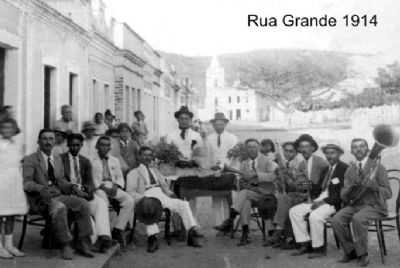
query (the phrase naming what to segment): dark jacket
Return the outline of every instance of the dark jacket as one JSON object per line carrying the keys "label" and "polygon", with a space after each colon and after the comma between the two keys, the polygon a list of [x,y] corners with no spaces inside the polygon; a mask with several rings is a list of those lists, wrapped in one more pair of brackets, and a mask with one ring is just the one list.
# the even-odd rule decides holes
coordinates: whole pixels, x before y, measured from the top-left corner
{"label": "dark jacket", "polygon": [[[324,202],[335,207],[337,211],[341,208],[342,201],[340,195],[342,187],[343,189],[345,173],[348,167],[348,166],[345,162],[339,161],[336,166],[331,176],[330,175],[331,180],[329,184],[328,185],[328,180],[329,180],[328,176],[329,166],[326,171],[326,175],[322,184],[323,191],[326,191],[325,190],[327,186],[328,192],[328,197],[324,199]],[[339,183],[335,184],[331,181],[336,178],[340,179],[339,180]]]}
{"label": "dark jacket", "polygon": [[[89,200],[93,199],[93,196],[95,189],[94,181],[92,175],[92,166],[90,162],[90,160],[83,156],[79,155],[79,169],[82,181],[82,186],[84,187],[84,191],[89,194]],[[70,169],[69,153],[65,153],[60,155],[61,158],[63,163],[64,169],[65,178],[70,182],[70,173],[71,167]]]}
{"label": "dark jacket", "polygon": [[[42,199],[40,195],[41,190],[49,185],[49,180],[45,160],[43,156],[40,151],[38,151],[26,157],[23,160],[23,173],[24,189],[27,195],[28,200],[31,210],[37,213],[43,213],[46,208]],[[64,174],[64,169],[62,161],[60,157],[56,155],[53,156],[54,162],[54,174],[56,182],[52,187],[58,188],[62,194],[69,195],[72,191],[72,184],[65,179]]]}
{"label": "dark jacket", "polygon": [[313,199],[317,198],[320,194],[322,190],[322,183],[326,175],[327,170],[329,169],[329,165],[327,161],[321,157],[320,157],[316,155],[312,155],[313,160],[311,170],[311,174],[310,178],[308,178],[307,169],[307,164],[306,160],[303,160],[299,165],[298,171],[296,176],[298,177],[305,176],[307,179],[311,180],[312,184],[311,191],[310,190],[311,198]]}

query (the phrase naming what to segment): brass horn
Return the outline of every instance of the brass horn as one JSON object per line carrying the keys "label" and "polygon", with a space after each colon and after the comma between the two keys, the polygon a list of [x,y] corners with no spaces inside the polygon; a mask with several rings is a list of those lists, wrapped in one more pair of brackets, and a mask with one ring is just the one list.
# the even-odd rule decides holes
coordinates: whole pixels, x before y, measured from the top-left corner
{"label": "brass horn", "polygon": [[375,141],[375,143],[370,153],[369,157],[373,159],[377,157],[382,150],[386,148],[393,147],[397,146],[399,142],[399,135],[391,125],[383,124],[378,124],[373,130],[373,137]]}

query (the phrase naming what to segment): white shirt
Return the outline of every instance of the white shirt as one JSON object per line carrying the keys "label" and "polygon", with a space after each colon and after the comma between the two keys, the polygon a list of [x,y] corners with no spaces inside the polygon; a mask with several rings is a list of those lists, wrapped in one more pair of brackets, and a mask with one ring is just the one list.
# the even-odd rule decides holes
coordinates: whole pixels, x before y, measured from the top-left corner
{"label": "white shirt", "polygon": [[84,141],[81,149],[79,153],[83,156],[87,158],[91,161],[97,156],[96,144],[98,139],[98,137],[94,137],[91,139],[84,139]]}
{"label": "white shirt", "polygon": [[[78,179],[80,175],[79,174],[75,174],[74,163],[74,156],[70,153],[68,153],[69,160],[70,166],[70,179],[72,183],[78,183]],[[80,172],[80,166],[79,159],[79,155],[77,155],[76,158],[77,167],[77,171]]]}
{"label": "white shirt", "polygon": [[209,150],[209,157],[212,165],[216,165],[218,161],[222,164],[229,164],[230,161],[227,157],[228,151],[234,147],[238,142],[238,138],[234,135],[226,131],[225,131],[220,134],[220,138],[221,143],[219,147],[218,144],[218,138],[219,134],[215,132],[211,134],[207,137],[207,146]]}
{"label": "white shirt", "polygon": [[361,164],[361,168],[364,168],[366,163],[368,159],[368,157],[365,157],[363,160],[359,161],[357,159],[356,164],[358,169],[360,166],[360,162]]}
{"label": "white shirt", "polygon": [[191,128],[187,129],[185,135],[185,139],[182,139],[181,134],[181,130],[179,129],[167,135],[166,139],[168,143],[172,143],[176,145],[181,153],[182,153],[183,157],[187,159],[192,159],[192,141],[195,141],[196,143],[194,147],[201,147],[203,146],[203,142],[201,137],[199,133],[192,130]]}
{"label": "white shirt", "polygon": [[312,169],[313,160],[313,156],[312,156],[307,160],[305,160],[307,164],[307,177],[310,181]]}

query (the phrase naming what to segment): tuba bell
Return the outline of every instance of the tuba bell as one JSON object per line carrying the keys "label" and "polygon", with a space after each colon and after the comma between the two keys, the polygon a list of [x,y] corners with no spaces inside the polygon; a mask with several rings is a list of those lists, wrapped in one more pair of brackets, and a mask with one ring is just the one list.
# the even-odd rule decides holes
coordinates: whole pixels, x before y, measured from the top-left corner
{"label": "tuba bell", "polygon": [[394,147],[398,145],[399,141],[399,135],[394,129],[391,125],[383,124],[378,124],[373,130],[373,137],[375,141],[368,158],[372,159],[376,159],[378,157],[382,150],[390,147]]}

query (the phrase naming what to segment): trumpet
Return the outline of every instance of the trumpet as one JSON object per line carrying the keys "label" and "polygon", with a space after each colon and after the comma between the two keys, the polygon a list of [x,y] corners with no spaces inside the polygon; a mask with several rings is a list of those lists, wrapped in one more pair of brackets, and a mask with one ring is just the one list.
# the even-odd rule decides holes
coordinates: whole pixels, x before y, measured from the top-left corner
{"label": "trumpet", "polygon": [[375,142],[368,156],[366,166],[371,166],[368,172],[362,174],[361,185],[354,185],[348,195],[348,200],[351,205],[355,203],[361,199],[368,190],[363,184],[366,180],[372,180],[376,179],[376,175],[381,162],[381,153],[384,149],[397,146],[399,142],[399,136],[397,132],[389,125],[384,124],[380,124],[373,129],[373,137]]}

